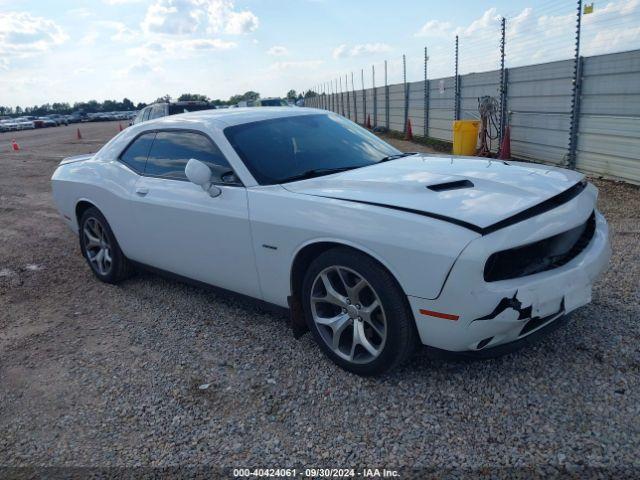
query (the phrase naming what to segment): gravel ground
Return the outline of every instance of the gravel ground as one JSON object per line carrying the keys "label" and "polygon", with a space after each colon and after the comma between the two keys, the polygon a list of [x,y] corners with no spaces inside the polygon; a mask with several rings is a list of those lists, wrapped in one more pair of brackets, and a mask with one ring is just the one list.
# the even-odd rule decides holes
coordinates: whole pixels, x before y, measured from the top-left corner
{"label": "gravel ground", "polygon": [[[51,201],[49,178],[59,160],[66,155],[94,151],[117,131],[117,123],[81,125],[84,140],[76,141],[74,126],[0,136],[0,433],[0,466],[129,466],[210,465],[234,467],[374,467],[485,468],[521,467],[542,473],[582,466],[635,469],[638,474],[640,435],[640,287],[640,189],[599,179],[600,207],[610,222],[614,252],[610,269],[595,287],[592,304],[576,312],[571,323],[532,347],[493,361],[433,361],[420,353],[408,364],[380,379],[364,379],[345,373],[325,359],[308,334],[295,341],[282,318],[239,299],[142,273],[116,287],[96,282],[79,253],[76,237],[63,225]],[[21,153],[8,152],[12,136],[22,145]]]}

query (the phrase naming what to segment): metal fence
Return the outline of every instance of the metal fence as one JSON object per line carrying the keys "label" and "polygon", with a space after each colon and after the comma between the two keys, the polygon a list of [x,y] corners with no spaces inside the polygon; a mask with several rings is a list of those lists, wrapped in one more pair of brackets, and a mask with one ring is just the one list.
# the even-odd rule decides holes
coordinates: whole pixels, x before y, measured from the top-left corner
{"label": "metal fence", "polygon": [[[570,59],[515,67],[505,54],[505,42],[510,38],[503,18],[500,23],[496,46],[499,69],[477,73],[459,74],[460,70],[469,71],[468,67],[459,69],[458,37],[455,43],[454,75],[433,79],[428,77],[429,58],[425,47],[423,79],[412,82],[406,82],[406,63],[403,55],[402,83],[387,83],[388,65],[385,61],[382,77],[373,67],[369,79],[369,87],[365,88],[365,74],[362,70],[358,89],[350,76],[344,76],[338,80],[317,85],[305,101],[307,106],[327,109],[341,114],[358,123],[400,132],[406,131],[406,122],[410,120],[414,135],[452,142],[452,122],[456,119],[478,118],[478,97],[495,96],[500,106],[500,124],[510,125],[512,157],[575,168],[590,174],[616,178],[640,184],[640,50],[584,57],[580,56],[581,2],[578,1],[574,57]],[[566,41],[550,39],[549,47],[570,55],[572,50],[558,48]],[[605,18],[602,26],[610,28],[617,26]],[[526,48],[514,40],[512,49]],[[502,137],[505,128],[498,128],[498,136]],[[492,146],[495,152],[499,144],[499,138]],[[382,81],[377,86],[376,79],[380,77]]]}

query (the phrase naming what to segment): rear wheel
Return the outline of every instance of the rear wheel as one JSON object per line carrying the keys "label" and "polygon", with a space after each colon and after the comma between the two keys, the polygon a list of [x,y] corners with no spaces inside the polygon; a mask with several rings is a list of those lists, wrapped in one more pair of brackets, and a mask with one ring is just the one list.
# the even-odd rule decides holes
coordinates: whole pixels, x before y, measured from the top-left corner
{"label": "rear wheel", "polygon": [[312,262],[305,276],[303,287],[303,301],[307,322],[317,342],[327,356],[344,369],[362,375],[376,375],[393,368],[408,358],[414,351],[417,339],[414,321],[407,308],[405,296],[395,280],[384,267],[368,256],[358,251],[340,247],[325,252]]}
{"label": "rear wheel", "polygon": [[82,253],[95,276],[103,282],[115,284],[123,280],[129,276],[132,270],[130,263],[122,252],[108,223],[100,211],[94,207],[90,207],[82,214],[79,224],[79,240]]}

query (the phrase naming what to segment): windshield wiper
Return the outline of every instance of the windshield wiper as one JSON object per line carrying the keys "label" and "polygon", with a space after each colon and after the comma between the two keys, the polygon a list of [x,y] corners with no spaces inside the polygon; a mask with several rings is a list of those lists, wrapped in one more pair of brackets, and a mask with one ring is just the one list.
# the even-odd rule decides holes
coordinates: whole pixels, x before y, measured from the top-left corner
{"label": "windshield wiper", "polygon": [[387,156],[381,159],[378,163],[381,163],[409,156],[418,154],[418,152],[407,152],[403,153],[392,155]]}
{"label": "windshield wiper", "polygon": [[289,177],[282,180],[279,183],[291,182],[292,181],[307,179],[340,172],[354,169],[360,167],[356,166],[350,166],[346,167],[322,168],[308,170],[300,174]]}

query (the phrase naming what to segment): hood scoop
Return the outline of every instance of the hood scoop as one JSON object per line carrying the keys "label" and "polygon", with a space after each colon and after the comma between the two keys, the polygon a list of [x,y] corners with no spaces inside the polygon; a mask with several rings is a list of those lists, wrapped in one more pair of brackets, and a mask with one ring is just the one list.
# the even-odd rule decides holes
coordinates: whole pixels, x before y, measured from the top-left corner
{"label": "hood scoop", "polygon": [[436,184],[425,187],[433,191],[438,192],[453,190],[468,188],[473,188],[474,184],[468,180],[461,180],[457,181],[454,181]]}

